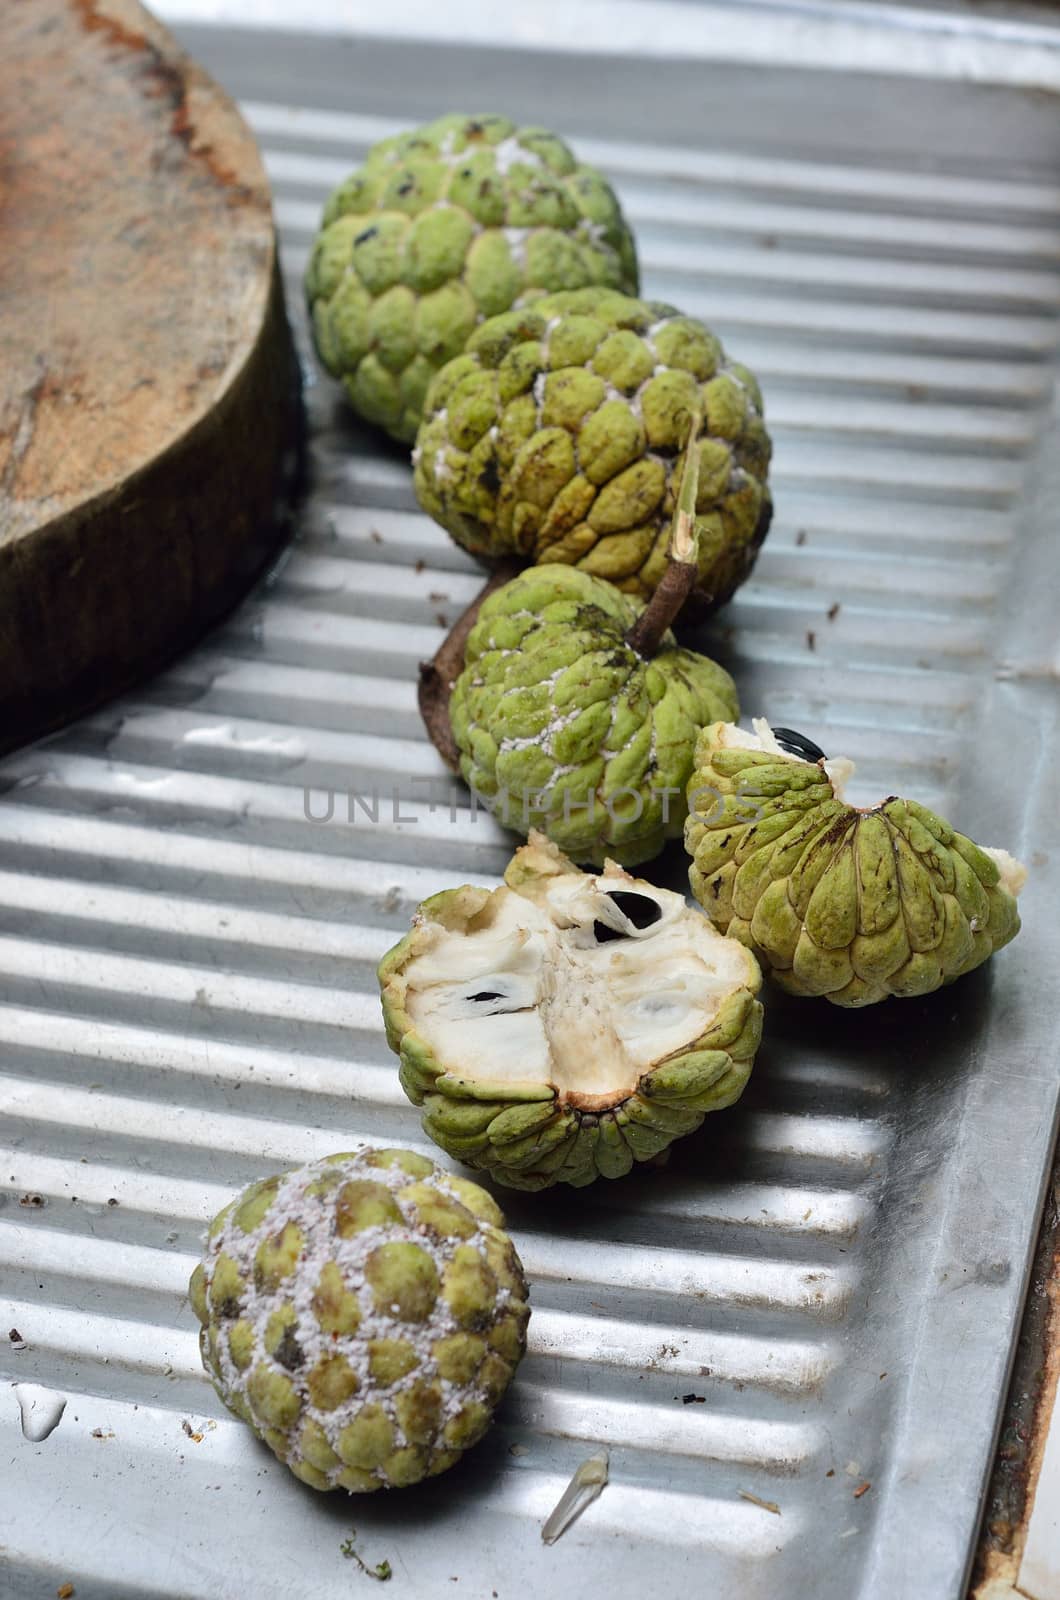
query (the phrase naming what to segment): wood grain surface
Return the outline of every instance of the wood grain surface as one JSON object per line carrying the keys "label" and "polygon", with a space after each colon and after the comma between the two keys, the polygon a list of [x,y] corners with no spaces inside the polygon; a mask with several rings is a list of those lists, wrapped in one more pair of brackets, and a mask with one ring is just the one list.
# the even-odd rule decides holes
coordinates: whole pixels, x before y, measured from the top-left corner
{"label": "wood grain surface", "polygon": [[232,103],[135,0],[4,0],[0,7],[0,749],[9,748],[60,724],[160,664],[233,605],[258,573],[278,537],[298,458],[298,380],[279,280],[269,190],[253,139]]}

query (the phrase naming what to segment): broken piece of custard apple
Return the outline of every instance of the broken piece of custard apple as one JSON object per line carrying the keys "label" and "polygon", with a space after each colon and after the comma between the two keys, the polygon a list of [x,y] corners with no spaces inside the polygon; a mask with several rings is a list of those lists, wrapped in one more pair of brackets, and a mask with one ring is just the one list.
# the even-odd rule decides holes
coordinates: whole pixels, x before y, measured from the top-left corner
{"label": "broken piece of custard apple", "polygon": [[627,868],[657,856],[667,839],[681,836],[686,813],[685,786],[691,773],[697,731],[707,722],[739,716],[736,689],[728,672],[707,657],[678,647],[672,633],[664,632],[656,653],[646,660],[627,638],[644,608],[643,602],[574,567],[549,565],[527,569],[487,598],[466,643],[463,669],[454,686],[448,710],[464,779],[506,825],[519,833],[541,830],[576,861],[601,865],[609,856]]}
{"label": "broken piece of custard apple", "polygon": [[432,382],[414,452],[416,490],[421,506],[467,550],[488,563],[513,558],[524,564],[564,562],[606,579],[632,595],[650,596],[666,570],[669,533],[690,423],[701,426],[696,514],[699,582],[693,601],[699,611],[722,604],[749,574],[772,515],[767,476],[771,450],[759,387],[748,369],[728,360],[719,341],[703,323],[672,308],[605,289],[583,289],[551,295],[485,323]]}
{"label": "broken piece of custard apple", "polygon": [[318,354],[326,368],[343,382],[356,412],[400,440],[414,439],[428,385],[439,368],[460,352],[478,323],[548,292],[597,285],[638,292],[635,245],[612,189],[599,172],[578,162],[564,140],[539,127],[518,127],[502,116],[451,114],[373,145],[364,162],[329,197],[307,270],[306,288]]}
{"label": "broken piece of custard apple", "polygon": [[524,1351],[529,1311],[524,1273],[495,1201],[476,1184],[444,1172],[420,1154],[400,1148],[338,1154],[251,1185],[215,1218],[188,1293],[199,1320],[202,1360],[220,1397],[302,1481],[316,1488],[362,1492],[409,1485],[447,1469],[483,1435]]}
{"label": "broken piece of custard apple", "polygon": [[755,958],[738,941],[725,939],[682,896],[645,882],[608,862],[599,877],[579,871],[546,837],[536,833],[511,859],[502,888],[464,886],[433,896],[418,909],[411,932],[382,960],[379,973],[388,1042],[401,1059],[400,1080],[410,1099],[423,1108],[423,1128],[446,1152],[511,1187],[535,1191],[562,1182],[577,1186],[624,1175],[700,1125],[706,1113],[732,1105],[748,1079],[761,1031],[760,974]]}
{"label": "broken piece of custard apple", "polygon": [[701,732],[689,787],[685,839],[692,860],[690,883],[696,897],[718,927],[748,945],[783,989],[800,996],[822,996],[839,1006],[862,1006],[893,996],[924,996],[975,968],[1015,937],[1020,925],[1016,900],[1027,871],[1004,850],[983,849],[917,802],[891,796],[870,809],[852,806],[842,796],[854,765],[845,758],[828,759],[810,741],[757,719],[750,734],[729,723],[715,723]]}

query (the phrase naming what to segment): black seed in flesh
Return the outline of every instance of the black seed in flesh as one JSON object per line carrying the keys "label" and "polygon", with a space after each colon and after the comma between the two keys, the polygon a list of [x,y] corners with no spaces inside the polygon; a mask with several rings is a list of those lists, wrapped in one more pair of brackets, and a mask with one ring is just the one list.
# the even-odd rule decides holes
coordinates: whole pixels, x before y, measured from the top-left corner
{"label": "black seed in flesh", "polygon": [[778,743],[789,753],[811,762],[815,762],[826,759],[824,751],[812,741],[795,731],[784,728],[773,728],[773,733]]}
{"label": "black seed in flesh", "polygon": [[484,1003],[499,1000],[505,997],[499,993],[483,991],[466,997],[473,1002]]}
{"label": "black seed in flesh", "polygon": [[662,910],[657,901],[648,896],[628,891],[609,891],[609,897],[617,907],[638,930],[643,930],[659,921],[662,916]]}

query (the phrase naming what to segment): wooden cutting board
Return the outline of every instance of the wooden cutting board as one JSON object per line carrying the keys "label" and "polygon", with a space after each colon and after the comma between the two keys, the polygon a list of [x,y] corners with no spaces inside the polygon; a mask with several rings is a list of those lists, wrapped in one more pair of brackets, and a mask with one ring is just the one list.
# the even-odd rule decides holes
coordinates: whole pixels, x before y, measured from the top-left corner
{"label": "wooden cutting board", "polygon": [[282,300],[268,186],[254,141],[232,103],[135,0],[3,0],[0,4],[0,751],[53,728],[161,664],[230,607],[251,583],[277,540],[298,457],[298,377]]}

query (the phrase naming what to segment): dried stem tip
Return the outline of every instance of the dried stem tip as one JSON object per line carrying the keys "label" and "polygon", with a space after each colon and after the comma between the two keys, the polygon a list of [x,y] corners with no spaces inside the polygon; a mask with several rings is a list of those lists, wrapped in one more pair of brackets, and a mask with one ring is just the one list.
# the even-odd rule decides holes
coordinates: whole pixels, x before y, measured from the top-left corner
{"label": "dried stem tip", "polygon": [[644,659],[651,659],[657,652],[664,635],[678,617],[698,580],[698,555],[695,514],[699,475],[699,457],[698,438],[701,419],[695,418],[689,435],[677,504],[675,509],[668,555],[668,567],[648,604],[626,635],[626,643]]}

